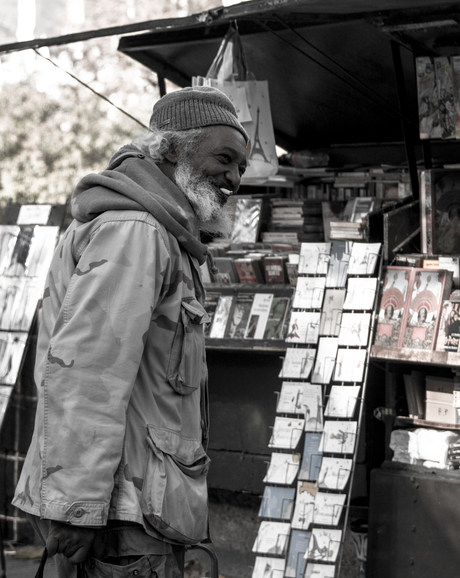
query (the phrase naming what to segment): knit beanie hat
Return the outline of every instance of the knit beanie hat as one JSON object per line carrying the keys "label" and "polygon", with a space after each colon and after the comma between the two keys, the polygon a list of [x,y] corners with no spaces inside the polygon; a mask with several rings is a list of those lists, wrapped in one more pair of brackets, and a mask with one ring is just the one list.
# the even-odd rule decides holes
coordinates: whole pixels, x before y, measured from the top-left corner
{"label": "knit beanie hat", "polygon": [[221,91],[215,88],[206,86],[197,86],[195,87],[187,87],[167,94],[155,103],[150,121],[150,128],[169,130],[185,130],[217,125],[226,125],[236,128],[244,137],[247,144],[249,140],[249,136],[238,120],[236,110],[230,99]]}

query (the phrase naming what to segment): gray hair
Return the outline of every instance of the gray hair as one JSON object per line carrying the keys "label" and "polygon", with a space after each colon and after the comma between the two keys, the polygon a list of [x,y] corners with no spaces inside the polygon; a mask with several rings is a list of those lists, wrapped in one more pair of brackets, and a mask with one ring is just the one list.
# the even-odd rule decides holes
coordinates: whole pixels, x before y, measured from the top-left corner
{"label": "gray hair", "polygon": [[176,150],[178,155],[179,161],[185,159],[195,150],[198,145],[209,133],[209,127],[178,131],[170,130],[150,129],[148,133],[143,134],[135,139],[132,144],[138,148],[141,152],[150,157],[156,162],[160,164],[166,162],[165,154],[169,151]]}

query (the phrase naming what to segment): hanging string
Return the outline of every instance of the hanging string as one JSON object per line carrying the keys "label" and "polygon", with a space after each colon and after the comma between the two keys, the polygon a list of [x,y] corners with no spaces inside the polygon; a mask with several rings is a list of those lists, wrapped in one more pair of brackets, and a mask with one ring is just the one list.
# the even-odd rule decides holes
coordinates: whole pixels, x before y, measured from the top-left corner
{"label": "hanging string", "polygon": [[40,53],[36,48],[31,49],[39,56],[44,59],[82,85],[87,88],[96,95],[107,102],[114,107],[123,114],[127,116],[138,124],[144,129],[149,130],[147,126],[133,116],[129,113],[118,106],[105,96],[101,94],[95,90],[90,86],[68,71],[59,66],[59,65],[49,58]]}

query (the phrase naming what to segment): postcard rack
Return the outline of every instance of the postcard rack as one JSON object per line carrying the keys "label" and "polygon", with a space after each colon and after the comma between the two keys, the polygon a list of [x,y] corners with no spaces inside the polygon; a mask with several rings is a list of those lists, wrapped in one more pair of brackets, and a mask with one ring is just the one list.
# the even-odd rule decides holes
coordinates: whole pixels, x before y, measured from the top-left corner
{"label": "postcard rack", "polygon": [[265,485],[259,512],[260,524],[253,550],[256,557],[252,578],[261,578],[270,571],[279,578],[339,577],[351,496],[363,410],[370,350],[382,264],[380,243],[337,241],[332,243],[301,243],[299,274],[285,340],[287,347],[280,377],[282,381],[277,397],[276,415],[269,443],[272,452],[264,481]]}

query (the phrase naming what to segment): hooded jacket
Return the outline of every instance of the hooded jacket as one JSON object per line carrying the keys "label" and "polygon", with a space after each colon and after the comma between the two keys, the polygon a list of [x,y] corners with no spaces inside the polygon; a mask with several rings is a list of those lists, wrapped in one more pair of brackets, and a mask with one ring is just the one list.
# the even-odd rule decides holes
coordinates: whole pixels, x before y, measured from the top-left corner
{"label": "hooded jacket", "polygon": [[204,294],[199,266],[206,259],[206,246],[199,241],[197,223],[192,209],[182,192],[162,173],[154,161],[131,146],[123,147],[111,160],[108,170],[84,177],[74,191],[71,208],[74,219],[57,248],[46,283],[35,367],[38,401],[34,433],[13,502],[20,509],[44,518],[85,526],[104,526],[109,518],[141,523],[149,534],[172,542],[195,543],[207,538],[207,501],[206,476],[210,461],[205,452],[208,428],[207,383],[203,326],[209,319],[203,307]]}

